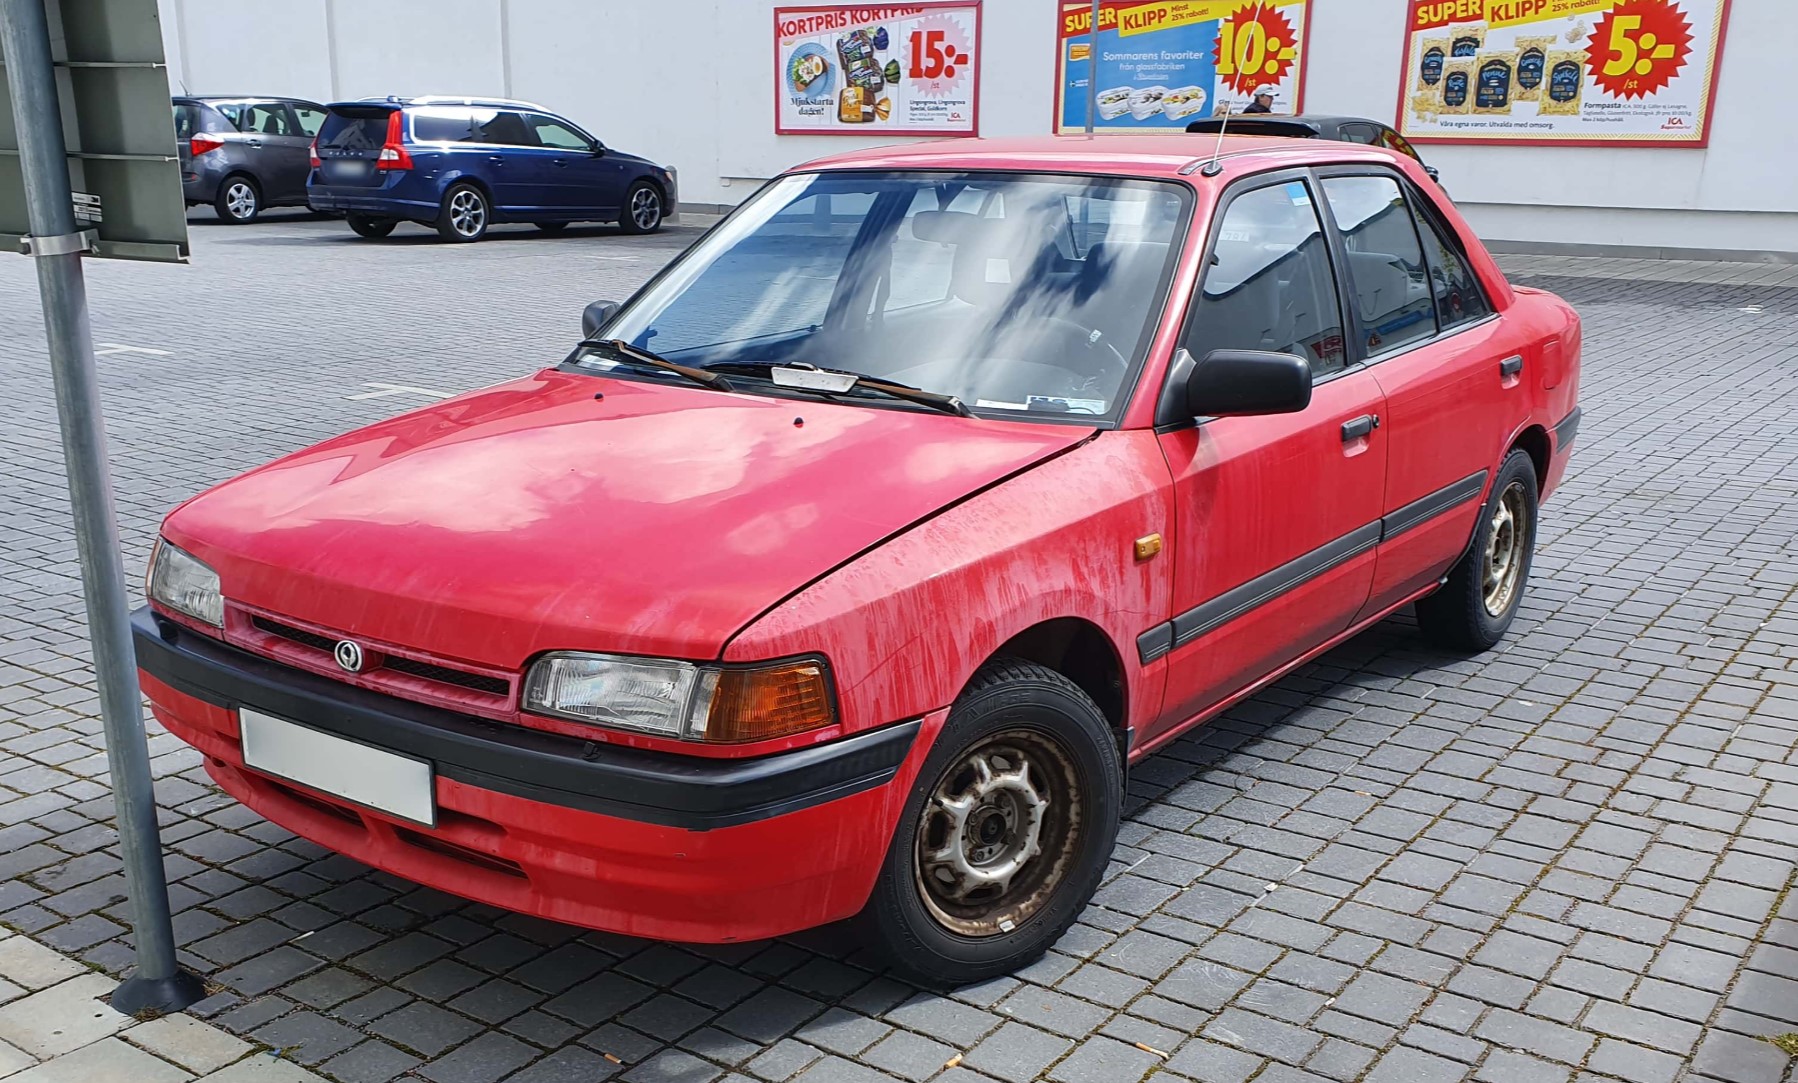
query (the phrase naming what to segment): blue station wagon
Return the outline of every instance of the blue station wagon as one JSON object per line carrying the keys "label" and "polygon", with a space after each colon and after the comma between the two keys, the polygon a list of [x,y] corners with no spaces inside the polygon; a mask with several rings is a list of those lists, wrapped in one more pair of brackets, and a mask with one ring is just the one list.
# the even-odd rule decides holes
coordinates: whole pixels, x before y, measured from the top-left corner
{"label": "blue station wagon", "polygon": [[434,227],[446,241],[479,241],[492,223],[527,222],[552,232],[579,221],[616,222],[626,233],[648,233],[657,230],[678,204],[675,172],[641,157],[610,148],[571,121],[531,103],[504,99],[426,97],[392,98],[333,103],[315,140],[306,192],[308,204],[316,211],[344,213],[352,230],[365,238],[384,238],[403,220]]}

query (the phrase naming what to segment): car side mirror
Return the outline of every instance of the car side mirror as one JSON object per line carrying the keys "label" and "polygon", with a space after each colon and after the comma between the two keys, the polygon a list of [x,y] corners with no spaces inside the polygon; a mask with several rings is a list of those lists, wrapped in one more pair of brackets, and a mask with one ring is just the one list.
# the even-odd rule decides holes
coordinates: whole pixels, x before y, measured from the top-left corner
{"label": "car side mirror", "polygon": [[596,141],[591,144],[590,151],[591,156],[596,158],[603,157],[607,154],[607,149],[603,143]]}
{"label": "car side mirror", "polygon": [[1246,350],[1214,350],[1194,365],[1187,381],[1187,405],[1192,417],[1250,416],[1301,412],[1310,404],[1313,382],[1309,362],[1294,354]]}
{"label": "car side mirror", "polygon": [[582,329],[583,339],[589,340],[598,339],[602,334],[605,327],[621,308],[620,301],[600,300],[591,303],[585,307],[582,319]]}
{"label": "car side mirror", "polygon": [[1440,172],[1436,167],[1425,165],[1423,167],[1427,175],[1434,181],[1440,183]]}

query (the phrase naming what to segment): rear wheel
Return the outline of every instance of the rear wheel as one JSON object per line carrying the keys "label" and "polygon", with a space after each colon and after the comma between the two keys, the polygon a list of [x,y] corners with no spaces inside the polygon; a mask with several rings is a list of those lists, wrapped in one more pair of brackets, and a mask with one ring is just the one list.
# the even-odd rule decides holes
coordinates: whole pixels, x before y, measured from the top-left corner
{"label": "rear wheel", "polygon": [[376,239],[384,238],[393,232],[399,222],[395,219],[355,214],[351,214],[346,217],[350,228],[358,235],[365,238]]}
{"label": "rear wheel", "polygon": [[665,208],[660,190],[647,181],[637,181],[627,192],[624,210],[620,217],[620,229],[627,234],[643,234],[653,232],[660,228],[665,214]]}
{"label": "rear wheel", "polygon": [[1515,618],[1524,595],[1533,556],[1538,510],[1537,480],[1533,463],[1526,451],[1513,450],[1502,463],[1477,527],[1473,545],[1451,571],[1442,589],[1416,603],[1418,626],[1426,636],[1454,649],[1477,652],[1490,649],[1500,641]]}
{"label": "rear wheel", "polygon": [[480,188],[472,184],[463,183],[451,187],[444,197],[440,213],[436,221],[436,229],[444,239],[455,242],[473,242],[482,239],[489,225],[490,211],[486,195]]}
{"label": "rear wheel", "polygon": [[919,984],[955,986],[1003,975],[1040,957],[1067,930],[1096,890],[1115,843],[1120,817],[1122,765],[1106,719],[1084,692],[1057,672],[1017,660],[999,660],[984,668],[958,700],[913,786],[872,896],[861,918],[898,972]]}
{"label": "rear wheel", "polygon": [[232,224],[244,224],[252,222],[258,217],[261,208],[260,193],[254,181],[244,174],[233,174],[221,182],[213,205],[219,219]]}

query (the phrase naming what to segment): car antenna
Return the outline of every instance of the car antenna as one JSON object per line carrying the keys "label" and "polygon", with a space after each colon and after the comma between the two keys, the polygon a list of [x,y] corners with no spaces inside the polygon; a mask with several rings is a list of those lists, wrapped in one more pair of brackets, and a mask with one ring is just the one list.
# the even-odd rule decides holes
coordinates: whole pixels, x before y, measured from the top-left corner
{"label": "car antenna", "polygon": [[[1228,121],[1231,113],[1226,101],[1224,114],[1219,130],[1213,156],[1200,170],[1201,174],[1208,178],[1217,176],[1222,170],[1220,161],[1224,138],[1227,131]],[[1258,22],[1264,4],[1263,0],[1258,0],[1252,15],[1253,20]]]}

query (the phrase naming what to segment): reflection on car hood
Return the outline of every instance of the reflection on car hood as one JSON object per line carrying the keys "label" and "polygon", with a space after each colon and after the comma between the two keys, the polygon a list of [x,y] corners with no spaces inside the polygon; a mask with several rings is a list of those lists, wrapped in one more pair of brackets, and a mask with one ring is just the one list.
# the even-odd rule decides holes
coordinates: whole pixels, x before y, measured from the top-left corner
{"label": "reflection on car hood", "polygon": [[218,569],[227,598],[361,636],[491,665],[514,666],[543,649],[587,649],[695,658],[716,657],[734,632],[810,580],[949,503],[1082,441],[1092,430],[1076,426],[973,420],[932,413],[798,401],[548,371],[349,433],[225,483],[176,509],[164,534]]}

